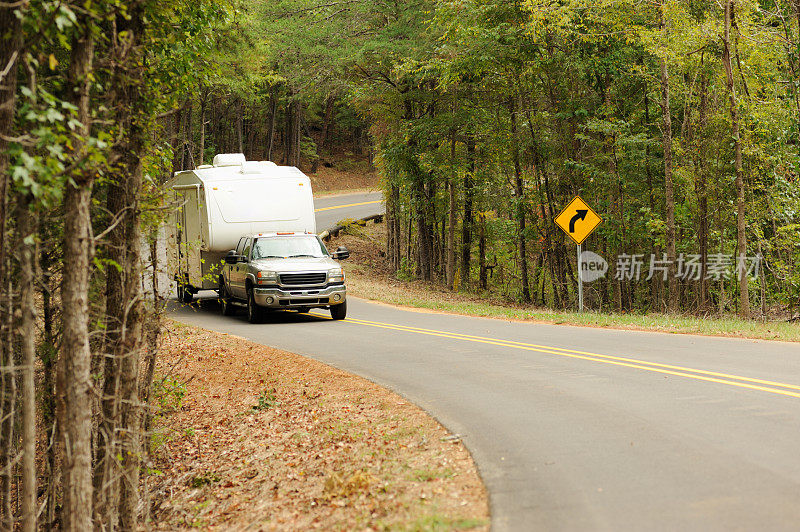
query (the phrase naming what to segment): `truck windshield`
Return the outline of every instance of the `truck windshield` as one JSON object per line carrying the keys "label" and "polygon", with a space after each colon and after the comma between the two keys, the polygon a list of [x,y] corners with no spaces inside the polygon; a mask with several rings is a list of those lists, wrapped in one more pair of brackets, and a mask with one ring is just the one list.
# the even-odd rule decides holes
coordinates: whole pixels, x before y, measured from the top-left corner
{"label": "truck windshield", "polygon": [[329,256],[328,252],[324,245],[316,236],[310,235],[308,236],[272,237],[258,238],[255,243],[252,252],[252,259],[302,257],[315,257],[319,258]]}

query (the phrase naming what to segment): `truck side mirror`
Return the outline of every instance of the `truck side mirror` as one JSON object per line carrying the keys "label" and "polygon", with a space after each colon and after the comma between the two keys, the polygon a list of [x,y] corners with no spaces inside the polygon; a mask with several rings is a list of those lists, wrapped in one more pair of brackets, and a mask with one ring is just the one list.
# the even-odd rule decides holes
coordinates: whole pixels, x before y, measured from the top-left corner
{"label": "truck side mirror", "polygon": [[333,254],[333,258],[336,260],[344,260],[348,258],[349,258],[350,254],[346,247],[342,246],[341,246],[337,248],[337,249]]}
{"label": "truck side mirror", "polygon": [[235,250],[230,250],[227,254],[224,259],[224,260],[226,264],[235,264],[239,262],[239,256],[237,255]]}

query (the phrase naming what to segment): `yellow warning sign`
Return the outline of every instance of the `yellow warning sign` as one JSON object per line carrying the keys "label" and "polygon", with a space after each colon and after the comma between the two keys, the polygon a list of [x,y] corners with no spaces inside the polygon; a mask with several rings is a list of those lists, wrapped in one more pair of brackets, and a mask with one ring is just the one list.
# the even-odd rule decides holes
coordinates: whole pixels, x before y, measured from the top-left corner
{"label": "yellow warning sign", "polygon": [[558,226],[579,245],[591,234],[603,220],[577,195],[556,218],[555,221]]}

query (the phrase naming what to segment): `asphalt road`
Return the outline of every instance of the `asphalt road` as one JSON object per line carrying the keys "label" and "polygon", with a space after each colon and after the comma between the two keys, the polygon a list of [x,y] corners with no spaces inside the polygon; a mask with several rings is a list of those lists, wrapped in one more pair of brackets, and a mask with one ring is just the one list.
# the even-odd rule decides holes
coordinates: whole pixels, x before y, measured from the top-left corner
{"label": "asphalt road", "polygon": [[490,492],[493,530],[798,530],[800,518],[800,346],[783,343],[522,323],[403,310],[351,297],[347,321],[333,322],[323,310],[307,315],[276,313],[266,324],[249,325],[243,315],[222,318],[213,299],[174,311],[175,319],[305,355],[365,377],[394,390],[431,412],[450,430],[461,435],[472,453]]}
{"label": "asphalt road", "polygon": [[317,215],[317,229],[319,233],[335,225],[341,220],[346,218],[357,219],[384,212],[382,192],[370,192],[372,193],[353,194],[315,198],[315,207]]}

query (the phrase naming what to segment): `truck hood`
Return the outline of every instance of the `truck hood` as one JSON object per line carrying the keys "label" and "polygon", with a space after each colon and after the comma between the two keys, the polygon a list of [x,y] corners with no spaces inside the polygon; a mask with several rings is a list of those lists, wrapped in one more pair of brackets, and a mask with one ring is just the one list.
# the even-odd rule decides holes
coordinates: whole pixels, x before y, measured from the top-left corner
{"label": "truck hood", "polygon": [[329,269],[341,267],[339,263],[328,257],[318,258],[305,257],[303,258],[284,258],[260,259],[252,262],[252,265],[262,270],[268,270],[280,272],[328,271]]}

